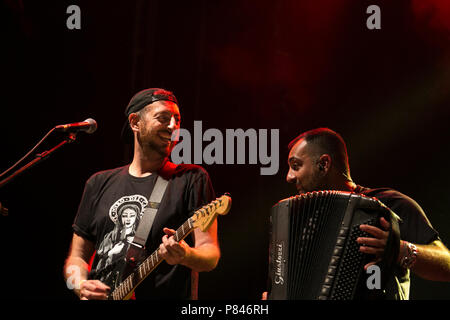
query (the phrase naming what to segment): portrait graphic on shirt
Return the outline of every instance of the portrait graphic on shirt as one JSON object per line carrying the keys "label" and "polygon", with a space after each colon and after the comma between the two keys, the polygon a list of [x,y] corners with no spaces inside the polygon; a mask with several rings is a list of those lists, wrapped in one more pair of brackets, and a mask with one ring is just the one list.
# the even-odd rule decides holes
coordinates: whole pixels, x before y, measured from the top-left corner
{"label": "portrait graphic on shirt", "polygon": [[133,239],[138,225],[143,213],[144,208],[147,204],[147,200],[144,196],[138,195],[123,196],[115,202],[110,208],[109,213],[109,217],[114,224],[114,227],[112,231],[106,234],[99,246],[97,252],[98,264],[97,262],[96,270],[98,271],[107,267],[124,258],[129,246]]}

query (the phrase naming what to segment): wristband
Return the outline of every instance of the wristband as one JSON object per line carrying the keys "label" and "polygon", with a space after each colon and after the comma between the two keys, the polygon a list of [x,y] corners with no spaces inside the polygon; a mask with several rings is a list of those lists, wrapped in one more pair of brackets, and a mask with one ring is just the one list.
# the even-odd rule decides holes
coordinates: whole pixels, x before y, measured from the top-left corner
{"label": "wristband", "polygon": [[400,262],[400,266],[403,268],[407,269],[411,269],[414,265],[416,262],[418,253],[417,246],[411,243],[407,242],[405,242],[405,246],[406,252],[404,256],[402,258]]}

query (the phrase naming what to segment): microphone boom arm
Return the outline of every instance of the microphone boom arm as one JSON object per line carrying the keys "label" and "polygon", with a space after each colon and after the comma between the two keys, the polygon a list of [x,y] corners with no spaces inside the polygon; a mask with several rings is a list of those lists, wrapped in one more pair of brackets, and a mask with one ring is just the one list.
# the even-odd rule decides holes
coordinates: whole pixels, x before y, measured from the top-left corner
{"label": "microphone boom arm", "polygon": [[36,158],[31,161],[20,168],[6,178],[0,181],[0,188],[7,184],[8,183],[20,174],[40,162],[48,158],[52,153],[60,148],[64,145],[74,142],[76,139],[76,134],[74,133],[70,133],[66,138],[66,139],[51,149],[49,150],[36,155]]}

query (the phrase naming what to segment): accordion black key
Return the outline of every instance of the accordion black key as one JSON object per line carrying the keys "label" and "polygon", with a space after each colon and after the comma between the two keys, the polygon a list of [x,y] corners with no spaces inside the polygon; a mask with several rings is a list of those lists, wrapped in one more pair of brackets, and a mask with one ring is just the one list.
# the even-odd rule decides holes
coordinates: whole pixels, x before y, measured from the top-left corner
{"label": "accordion black key", "polygon": [[391,223],[391,229],[384,257],[379,265],[384,268],[383,273],[394,264],[398,251],[398,244],[400,240],[398,230],[398,217],[377,199],[354,193],[339,191],[317,191],[299,195],[282,200],[272,207],[270,220],[269,277],[268,299],[283,300],[298,300],[302,299],[311,300],[351,300],[363,298],[365,290],[367,276],[363,266],[374,257],[361,253],[356,238],[363,236],[371,236],[359,229],[360,224],[368,224],[378,226],[381,216]]}

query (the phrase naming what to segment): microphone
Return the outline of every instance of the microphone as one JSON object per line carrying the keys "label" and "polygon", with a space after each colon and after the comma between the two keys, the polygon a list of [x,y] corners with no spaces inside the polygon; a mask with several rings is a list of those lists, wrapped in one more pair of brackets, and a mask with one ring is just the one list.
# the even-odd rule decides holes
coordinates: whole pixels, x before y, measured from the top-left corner
{"label": "microphone", "polygon": [[58,125],[54,128],[58,131],[69,132],[73,132],[84,131],[89,134],[94,133],[97,129],[97,123],[94,119],[90,118],[89,118],[82,122],[71,123],[69,124]]}

